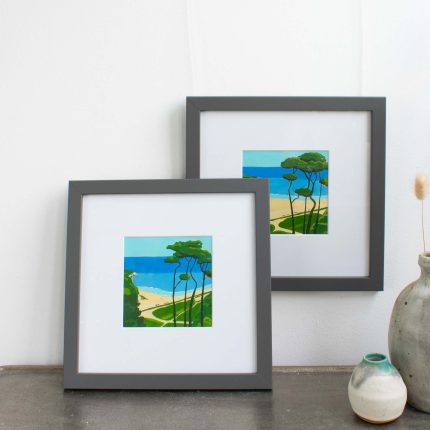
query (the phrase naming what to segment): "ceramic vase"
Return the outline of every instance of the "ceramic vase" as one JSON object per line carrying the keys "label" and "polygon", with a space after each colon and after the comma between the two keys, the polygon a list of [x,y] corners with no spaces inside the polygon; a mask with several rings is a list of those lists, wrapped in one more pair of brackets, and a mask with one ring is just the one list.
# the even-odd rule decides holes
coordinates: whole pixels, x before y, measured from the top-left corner
{"label": "ceramic vase", "polygon": [[408,403],[415,408],[430,414],[430,254],[419,255],[418,263],[421,268],[421,276],[409,285],[401,292],[396,301],[392,312],[389,331],[389,347],[391,360],[398,369],[404,380],[408,390]]}
{"label": "ceramic vase", "polygon": [[350,379],[348,387],[348,394],[352,409],[360,418],[368,422],[381,424],[393,421],[401,415],[405,407],[407,395],[406,387],[399,373],[384,354],[373,353],[365,355],[362,360],[355,368]]}

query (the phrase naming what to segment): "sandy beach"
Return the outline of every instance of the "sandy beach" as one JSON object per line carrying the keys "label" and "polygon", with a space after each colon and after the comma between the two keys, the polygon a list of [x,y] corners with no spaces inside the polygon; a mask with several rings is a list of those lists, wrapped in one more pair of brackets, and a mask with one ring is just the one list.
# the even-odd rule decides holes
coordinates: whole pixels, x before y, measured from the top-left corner
{"label": "sandy beach", "polygon": [[[270,198],[270,218],[271,220],[291,215],[289,199],[274,199]],[[293,204],[294,213],[304,212],[305,204],[305,200],[296,200]],[[323,199],[322,197],[321,202],[321,208],[326,208],[328,204],[327,198]],[[308,200],[307,205],[307,211],[312,207],[312,201]],[[317,201],[317,208],[318,206],[318,199]]]}
{"label": "sandy beach", "polygon": [[[147,309],[166,304],[172,302],[172,296],[164,296],[153,293],[146,290],[139,289],[139,310],[143,312]],[[184,299],[184,292],[177,292],[175,295],[175,301],[179,301]],[[190,298],[193,290],[190,288],[187,294],[187,298]],[[196,298],[201,295],[201,288],[196,291]],[[205,287],[205,293],[211,291],[211,287]]]}

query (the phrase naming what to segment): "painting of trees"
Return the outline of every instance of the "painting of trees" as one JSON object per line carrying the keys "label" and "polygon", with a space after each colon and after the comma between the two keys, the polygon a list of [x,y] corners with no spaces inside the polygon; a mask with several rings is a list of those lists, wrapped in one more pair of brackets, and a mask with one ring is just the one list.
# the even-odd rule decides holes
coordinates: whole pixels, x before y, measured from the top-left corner
{"label": "painting of trees", "polygon": [[212,236],[152,236],[150,237],[125,237],[124,242],[124,278],[123,327],[212,327]]}
{"label": "painting of trees", "polygon": [[329,151],[325,150],[316,151],[296,150],[244,150],[242,156],[242,177],[247,179],[262,178],[269,178],[270,204],[270,231],[271,235],[284,234],[328,234],[328,178],[329,164],[328,159]]}
{"label": "painting of trees", "polygon": [[[301,226],[300,233],[305,234],[316,234],[318,231],[318,224],[321,214],[321,195],[323,186],[328,187],[328,180],[326,176],[322,176],[328,169],[328,162],[325,156],[318,152],[304,152],[303,154],[293,157],[289,157],[282,161],[280,166],[290,172],[283,175],[283,178],[288,181],[288,194],[290,205],[290,216],[283,221],[279,223],[279,227],[289,227],[292,234],[296,234],[296,223],[298,217]],[[305,185],[294,190],[296,196],[293,200],[291,192],[293,182],[297,180],[297,172],[301,172],[306,181]],[[304,200],[304,209],[299,213],[295,213],[293,203],[300,198]],[[317,201],[315,198],[316,187],[317,183],[319,186],[319,192],[318,207],[316,211]],[[310,199],[310,205],[307,204]]]}
{"label": "painting of trees", "polygon": [[[199,317],[200,324],[203,328],[204,313],[205,281],[207,277],[211,277],[211,267],[212,258],[211,254],[208,250],[202,249],[202,242],[198,240],[194,241],[185,241],[187,242],[180,241],[167,246],[167,249],[174,250],[174,255],[165,259],[166,262],[173,263],[179,263],[179,268],[184,260],[185,272],[179,276],[179,282],[185,281],[185,295],[183,303],[183,326],[191,327],[195,324],[193,317],[193,312],[195,305],[195,300],[196,294],[199,284],[194,271],[196,264],[199,266],[202,277],[201,287]],[[174,296],[176,288],[174,288],[172,293],[173,313],[174,325],[176,327],[177,315]],[[187,296],[188,292],[188,283],[190,278],[194,286],[189,301]],[[178,285],[176,278],[176,269],[173,273],[173,278],[172,285]]]}

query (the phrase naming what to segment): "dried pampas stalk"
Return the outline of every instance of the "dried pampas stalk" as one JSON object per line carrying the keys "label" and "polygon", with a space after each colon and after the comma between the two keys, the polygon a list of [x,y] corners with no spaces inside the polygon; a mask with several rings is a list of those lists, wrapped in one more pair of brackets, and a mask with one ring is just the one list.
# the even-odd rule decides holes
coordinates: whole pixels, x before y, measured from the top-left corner
{"label": "dried pampas stalk", "polygon": [[415,181],[415,194],[417,199],[421,201],[421,214],[422,234],[424,251],[424,255],[426,252],[425,238],[424,223],[424,199],[426,198],[428,190],[428,181],[426,175],[417,175]]}

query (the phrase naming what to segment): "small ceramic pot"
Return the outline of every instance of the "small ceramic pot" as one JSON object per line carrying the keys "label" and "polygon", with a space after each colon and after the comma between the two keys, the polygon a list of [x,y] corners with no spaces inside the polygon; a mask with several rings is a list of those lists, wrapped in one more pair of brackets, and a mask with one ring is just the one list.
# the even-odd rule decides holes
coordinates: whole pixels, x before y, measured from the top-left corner
{"label": "small ceramic pot", "polygon": [[368,422],[381,424],[393,421],[399,417],[403,412],[406,403],[407,395],[406,387],[398,371],[389,361],[385,355],[376,353],[364,355],[363,360],[355,368],[349,381],[348,392],[350,403],[353,410],[360,418]]}

